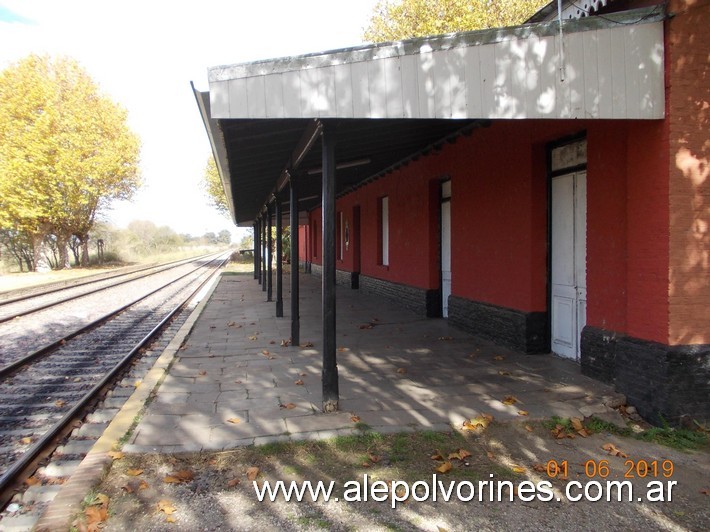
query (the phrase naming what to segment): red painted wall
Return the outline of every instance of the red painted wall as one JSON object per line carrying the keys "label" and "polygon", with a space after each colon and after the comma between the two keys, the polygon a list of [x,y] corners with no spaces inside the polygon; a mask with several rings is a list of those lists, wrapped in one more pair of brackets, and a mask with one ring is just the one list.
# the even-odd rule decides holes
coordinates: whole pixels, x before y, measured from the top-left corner
{"label": "red painted wall", "polygon": [[[647,155],[660,151],[666,142],[663,121],[497,121],[445,147],[338,200],[336,212],[342,211],[349,223],[353,240],[353,211],[359,206],[361,217],[361,274],[426,289],[439,287],[439,182],[444,177],[452,179],[452,294],[457,296],[523,311],[545,311],[547,306],[548,184],[546,156],[549,143],[586,130],[588,147],[587,190],[587,248],[588,324],[645,339],[666,342],[668,328],[667,267],[668,202],[667,167]],[[384,196],[389,196],[390,225],[390,266],[378,265],[378,200]],[[356,246],[351,245],[337,265],[338,269],[354,271]],[[311,212],[311,220],[321,232],[320,210]]]}

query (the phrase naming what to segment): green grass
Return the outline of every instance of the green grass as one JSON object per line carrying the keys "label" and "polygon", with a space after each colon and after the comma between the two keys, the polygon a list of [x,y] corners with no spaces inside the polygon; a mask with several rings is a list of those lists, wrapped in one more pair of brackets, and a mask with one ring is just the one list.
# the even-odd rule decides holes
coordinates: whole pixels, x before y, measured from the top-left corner
{"label": "green grass", "polygon": [[[667,425],[663,427],[652,427],[639,433],[635,432],[627,427],[621,428],[614,424],[595,417],[592,417],[584,422],[585,428],[593,433],[608,433],[624,437],[650,442],[680,450],[695,450],[707,447],[709,443],[707,433],[683,428],[674,428]],[[555,416],[547,420],[543,421],[542,425],[549,430],[553,430],[559,425],[563,427],[566,433],[574,433],[570,420]]]}

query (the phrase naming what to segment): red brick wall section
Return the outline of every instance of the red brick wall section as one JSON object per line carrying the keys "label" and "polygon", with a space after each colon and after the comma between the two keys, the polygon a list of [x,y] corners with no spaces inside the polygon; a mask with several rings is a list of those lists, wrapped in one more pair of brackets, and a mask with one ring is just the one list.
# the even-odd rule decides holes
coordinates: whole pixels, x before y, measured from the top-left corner
{"label": "red brick wall section", "polygon": [[669,344],[710,344],[710,136],[710,41],[707,36],[710,25],[710,0],[672,0],[668,9],[676,15],[667,24],[667,45],[666,56],[668,77],[669,143],[670,242],[669,249],[669,306],[670,320],[668,338]]}
{"label": "red brick wall section", "polygon": [[588,149],[587,178],[587,289],[588,293],[587,310],[587,324],[604,329],[623,332],[627,330],[626,318],[627,314],[627,268],[626,201],[627,141],[628,131],[624,122],[599,121],[591,125],[587,134]]}

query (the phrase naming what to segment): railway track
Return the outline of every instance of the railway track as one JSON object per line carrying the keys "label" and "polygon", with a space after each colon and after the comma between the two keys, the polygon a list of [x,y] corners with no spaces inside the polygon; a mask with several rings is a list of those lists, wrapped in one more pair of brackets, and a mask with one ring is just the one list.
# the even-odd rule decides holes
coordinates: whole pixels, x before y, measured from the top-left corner
{"label": "railway track", "polygon": [[[3,365],[0,372],[0,508],[5,506],[15,491],[37,466],[72,428],[73,424],[82,419],[112,383],[134,363],[136,358],[170,322],[191,298],[219,269],[229,258],[224,254],[204,258],[171,270],[172,274],[167,281],[162,273],[159,287],[151,283],[150,290],[131,300],[116,309],[69,332],[63,336]],[[48,310],[43,310],[32,316],[42,316]],[[62,301],[55,310],[70,303]],[[10,322],[26,320],[27,316]]]}

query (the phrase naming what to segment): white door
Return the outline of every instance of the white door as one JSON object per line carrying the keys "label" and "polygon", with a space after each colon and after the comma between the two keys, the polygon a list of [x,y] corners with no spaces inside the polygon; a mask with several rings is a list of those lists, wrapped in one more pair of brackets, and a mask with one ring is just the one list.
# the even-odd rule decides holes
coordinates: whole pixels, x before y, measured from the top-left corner
{"label": "white door", "polygon": [[579,359],[581,333],[586,321],[586,171],[581,171],[552,178],[552,244],[551,285],[551,348],[554,353],[577,360]]}
{"label": "white door", "polygon": [[451,285],[452,281],[451,266],[451,181],[446,181],[442,185],[441,220],[441,272],[442,312],[442,317],[448,317],[448,299],[451,294]]}

